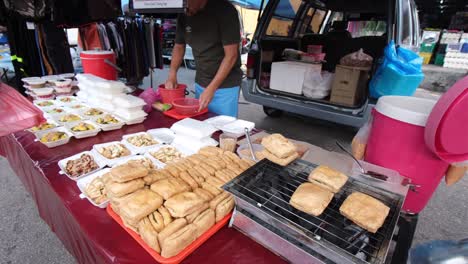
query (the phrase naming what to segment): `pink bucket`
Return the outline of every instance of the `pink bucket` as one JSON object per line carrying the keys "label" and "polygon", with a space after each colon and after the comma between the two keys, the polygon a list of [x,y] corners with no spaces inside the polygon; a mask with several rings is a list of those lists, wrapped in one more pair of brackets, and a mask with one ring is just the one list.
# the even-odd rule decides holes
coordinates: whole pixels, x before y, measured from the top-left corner
{"label": "pink bucket", "polygon": [[367,145],[366,152],[365,161],[384,167],[398,171],[402,175],[412,180],[412,184],[419,185],[414,191],[410,190],[403,206],[403,210],[410,213],[418,213],[424,209],[448,168],[449,164],[443,161],[434,154],[426,145],[424,138],[425,125],[428,117],[433,107],[436,102],[432,100],[412,97],[394,96],[385,96],[380,98],[373,112],[373,122]]}

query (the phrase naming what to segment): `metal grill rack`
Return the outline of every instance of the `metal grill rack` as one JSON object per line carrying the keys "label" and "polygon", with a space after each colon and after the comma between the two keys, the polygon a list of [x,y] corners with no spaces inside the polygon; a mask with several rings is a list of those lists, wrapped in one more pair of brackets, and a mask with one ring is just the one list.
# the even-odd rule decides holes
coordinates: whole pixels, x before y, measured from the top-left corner
{"label": "metal grill rack", "polygon": [[[251,219],[245,221],[255,220],[250,224],[255,223],[261,225],[261,229],[267,229],[301,250],[313,256],[321,262],[326,263],[384,263],[405,196],[372,185],[372,180],[367,182],[355,179],[350,177],[348,181],[319,217],[315,217],[302,212],[289,205],[290,198],[299,185],[307,181],[308,174],[317,166],[302,160],[297,160],[286,167],[279,166],[264,159],[222,188],[236,196],[237,214]],[[367,194],[381,201],[390,207],[390,212],[383,225],[375,234],[370,233],[354,224],[339,213],[339,208],[348,195],[356,191]],[[234,226],[237,221],[233,218]]]}

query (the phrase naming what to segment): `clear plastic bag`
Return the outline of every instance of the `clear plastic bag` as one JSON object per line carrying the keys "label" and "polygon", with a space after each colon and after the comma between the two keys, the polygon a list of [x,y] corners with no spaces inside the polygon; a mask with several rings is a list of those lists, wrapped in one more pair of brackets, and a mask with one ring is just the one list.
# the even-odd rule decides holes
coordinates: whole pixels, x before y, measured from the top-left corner
{"label": "clear plastic bag", "polygon": [[340,59],[340,65],[348,66],[353,67],[362,67],[369,68],[372,66],[373,58],[369,55],[365,53],[364,53],[363,49],[360,49],[356,52],[351,53],[347,55],[346,55]]}
{"label": "clear plastic bag", "polygon": [[322,73],[313,72],[306,75],[304,79],[303,92],[304,96],[315,99],[322,99],[326,97],[330,94],[333,78],[333,74],[324,70]]}
{"label": "clear plastic bag", "polygon": [[372,126],[372,116],[371,116],[366,124],[360,128],[358,132],[353,139],[351,145],[353,155],[356,159],[361,160],[364,158],[368,139]]}
{"label": "clear plastic bag", "polygon": [[152,104],[162,99],[159,92],[159,90],[158,88],[155,92],[152,88],[148,88],[140,94],[139,97],[144,100],[146,104],[143,108],[143,110],[147,113],[151,112],[152,110]]}
{"label": "clear plastic bag", "polygon": [[46,121],[43,116],[42,111],[35,106],[28,100],[15,90],[7,85],[0,82],[0,136],[3,136],[35,126]]}

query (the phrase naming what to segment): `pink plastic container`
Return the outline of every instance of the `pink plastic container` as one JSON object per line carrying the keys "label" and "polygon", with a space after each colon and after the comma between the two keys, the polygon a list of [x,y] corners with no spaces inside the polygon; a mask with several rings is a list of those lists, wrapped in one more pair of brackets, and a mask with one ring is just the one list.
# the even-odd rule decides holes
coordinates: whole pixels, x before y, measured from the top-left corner
{"label": "pink plastic container", "polygon": [[158,88],[159,88],[159,92],[162,98],[162,103],[172,104],[175,99],[186,98],[184,97],[189,94],[186,91],[187,86],[184,84],[178,84],[176,89],[166,89],[164,84],[160,84]]}
{"label": "pink plastic container", "polygon": [[423,210],[446,172],[448,168],[449,164],[439,158],[427,147],[424,139],[425,125],[434,105],[436,102],[432,100],[420,98],[399,96],[385,96],[380,98],[373,112],[373,118],[372,128],[368,140],[366,151],[365,161],[377,165],[398,171],[402,175],[412,180],[412,184],[419,185],[414,191],[410,190],[403,206],[403,210],[410,213],[418,213]]}
{"label": "pink plastic container", "polygon": [[190,98],[181,98],[173,100],[173,105],[176,112],[181,115],[188,115],[186,116],[192,115],[198,112],[200,104],[199,100],[198,99]]}

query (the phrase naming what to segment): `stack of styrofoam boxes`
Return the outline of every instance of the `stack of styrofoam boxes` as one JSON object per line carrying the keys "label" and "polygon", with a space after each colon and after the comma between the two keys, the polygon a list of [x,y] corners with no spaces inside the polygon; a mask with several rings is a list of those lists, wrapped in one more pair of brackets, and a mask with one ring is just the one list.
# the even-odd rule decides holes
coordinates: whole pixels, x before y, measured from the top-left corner
{"label": "stack of styrofoam boxes", "polygon": [[462,34],[461,32],[443,32],[441,37],[440,44],[458,44],[460,40],[460,38]]}
{"label": "stack of styrofoam boxes", "polygon": [[124,90],[126,88],[125,84],[121,82],[108,80],[89,74],[78,74],[76,78],[79,82],[80,91],[77,95],[78,97],[92,107],[98,108],[109,113],[113,113],[125,121],[126,124],[135,124],[143,122],[148,114],[142,110],[142,109],[145,104],[144,100],[134,96],[125,94]]}
{"label": "stack of styrofoam boxes", "polygon": [[[468,54],[463,48],[464,43],[468,40],[468,34],[466,33],[463,34],[459,33],[450,33],[449,37],[443,39],[447,45],[447,48],[443,66],[447,68],[451,68],[468,70]],[[443,36],[444,37],[445,33]]]}

